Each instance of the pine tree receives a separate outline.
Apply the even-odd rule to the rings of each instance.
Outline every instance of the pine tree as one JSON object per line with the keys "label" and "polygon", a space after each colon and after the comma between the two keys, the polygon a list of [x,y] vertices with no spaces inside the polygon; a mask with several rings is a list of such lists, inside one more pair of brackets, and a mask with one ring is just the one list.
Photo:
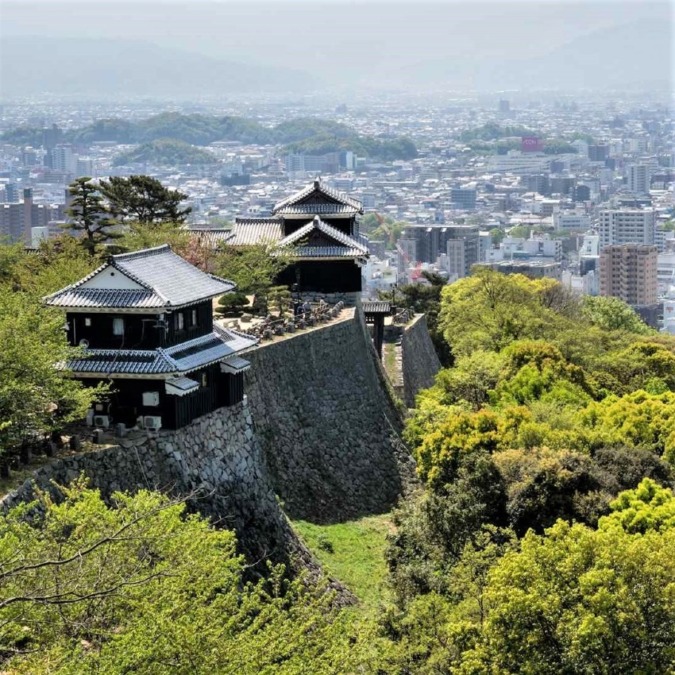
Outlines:
{"label": "pine tree", "polygon": [[71,205],[67,212],[71,221],[65,225],[65,229],[74,230],[82,233],[82,243],[91,255],[95,255],[98,246],[122,235],[112,229],[116,224],[104,202],[98,186],[94,183],[90,177],[79,177],[69,185],[69,192],[71,196]]}
{"label": "pine tree", "polygon": [[101,181],[100,191],[108,201],[110,210],[119,221],[125,221],[134,222],[149,226],[170,223],[176,225],[184,223],[192,208],[188,207],[182,208],[181,203],[188,199],[188,195],[177,190],[169,189],[156,179],[143,175],[134,175],[127,177],[112,177],[108,180]]}

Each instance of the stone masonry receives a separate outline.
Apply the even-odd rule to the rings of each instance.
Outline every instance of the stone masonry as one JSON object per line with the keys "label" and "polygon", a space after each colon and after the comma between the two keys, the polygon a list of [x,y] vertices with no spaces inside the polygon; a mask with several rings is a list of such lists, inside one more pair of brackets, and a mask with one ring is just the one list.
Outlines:
{"label": "stone masonry", "polygon": [[105,497],[116,491],[159,490],[178,495],[194,495],[190,505],[209,517],[218,525],[236,530],[242,550],[251,561],[269,557],[276,561],[286,560],[289,553],[306,554],[292,532],[276,500],[260,446],[254,436],[252,420],[247,402],[228,408],[222,408],[195,421],[189,426],[177,431],[161,431],[156,439],[141,435],[133,439],[120,439],[119,445],[61,458],[37,470],[32,480],[28,480],[17,490],[7,495],[0,503],[0,508],[7,509],[20,501],[29,501],[33,495],[33,480],[40,488],[58,492],[52,483],[66,484],[83,473],[89,477],[92,487],[100,488]]}
{"label": "stone masonry", "polygon": [[401,361],[403,380],[404,403],[410,408],[415,406],[415,397],[420,390],[431,387],[434,383],[435,376],[440,369],[441,365],[430,337],[425,314],[417,314],[411,323],[404,327],[401,338]]}
{"label": "stone masonry", "polygon": [[275,489],[290,516],[317,522],[334,522],[389,510],[414,480],[414,464],[400,438],[401,417],[358,309],[344,311],[342,319],[321,328],[291,336],[279,342],[263,345],[245,356],[252,364],[245,382],[257,434],[265,453]]}

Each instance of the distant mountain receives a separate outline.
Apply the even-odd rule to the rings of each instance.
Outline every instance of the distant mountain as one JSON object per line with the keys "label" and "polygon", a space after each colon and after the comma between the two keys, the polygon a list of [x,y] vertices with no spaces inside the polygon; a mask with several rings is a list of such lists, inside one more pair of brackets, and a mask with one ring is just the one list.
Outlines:
{"label": "distant mountain", "polygon": [[179,98],[262,91],[303,93],[318,86],[315,77],[307,72],[219,60],[179,49],[168,49],[144,42],[117,40],[70,39],[36,37],[8,37],[0,40],[0,95],[4,98],[20,96],[34,96],[47,93],[71,96],[116,98],[137,96]]}
{"label": "distant mountain", "polygon": [[671,90],[673,63],[671,26],[666,22],[644,20],[629,24],[593,31],[539,57],[524,59],[489,59],[481,56],[479,45],[471,58],[425,61],[397,71],[391,78],[401,86],[442,86],[480,90],[525,89],[553,89],[568,90],[591,89],[649,89],[654,88]]}

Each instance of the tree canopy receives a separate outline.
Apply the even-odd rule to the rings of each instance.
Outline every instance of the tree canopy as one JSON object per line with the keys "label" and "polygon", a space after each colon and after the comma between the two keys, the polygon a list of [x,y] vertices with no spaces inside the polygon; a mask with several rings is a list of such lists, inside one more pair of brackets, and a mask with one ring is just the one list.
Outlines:
{"label": "tree canopy", "polygon": [[106,180],[101,180],[99,188],[101,193],[106,200],[110,212],[118,222],[132,222],[145,226],[155,226],[159,224],[168,223],[176,225],[184,223],[191,211],[191,207],[185,207],[181,204],[188,199],[188,195],[179,191],[165,187],[159,180],[145,175],[132,175],[128,177],[112,177]]}

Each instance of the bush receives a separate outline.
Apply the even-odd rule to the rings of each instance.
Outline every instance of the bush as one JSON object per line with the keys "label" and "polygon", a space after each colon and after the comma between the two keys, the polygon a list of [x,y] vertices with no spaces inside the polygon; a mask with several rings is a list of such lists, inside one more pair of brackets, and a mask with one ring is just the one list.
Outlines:
{"label": "bush", "polygon": [[218,301],[218,306],[215,311],[222,316],[237,316],[241,314],[244,309],[248,306],[248,297],[243,293],[238,291],[223,295]]}

